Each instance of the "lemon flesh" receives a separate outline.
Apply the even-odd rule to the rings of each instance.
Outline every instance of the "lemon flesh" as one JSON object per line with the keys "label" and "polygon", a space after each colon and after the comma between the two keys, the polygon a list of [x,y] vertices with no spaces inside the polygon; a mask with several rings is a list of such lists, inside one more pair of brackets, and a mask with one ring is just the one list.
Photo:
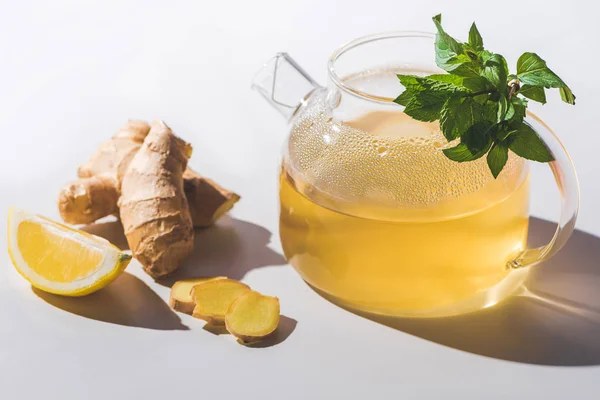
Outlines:
{"label": "lemon flesh", "polygon": [[67,226],[28,212],[10,209],[8,220],[8,245],[10,256],[17,271],[35,287],[46,292],[70,296],[79,296],[91,293],[105,286],[116,278],[125,268],[131,260],[131,256],[123,253],[116,247],[104,239]]}

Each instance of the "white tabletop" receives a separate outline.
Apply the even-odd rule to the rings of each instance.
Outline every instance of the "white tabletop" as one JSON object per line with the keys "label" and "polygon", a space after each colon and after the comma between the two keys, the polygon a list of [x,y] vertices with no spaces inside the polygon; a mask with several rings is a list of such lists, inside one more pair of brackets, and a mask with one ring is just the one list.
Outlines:
{"label": "white tabletop", "polygon": [[[186,266],[187,274],[219,274],[241,279],[259,291],[280,297],[284,319],[277,339],[264,348],[241,347],[228,335],[219,336],[203,330],[203,322],[170,310],[167,303],[169,288],[153,282],[134,261],[120,278],[103,291],[81,299],[68,299],[36,292],[12,268],[4,246],[0,257],[0,399],[188,399],[192,398],[249,399],[455,399],[596,399],[600,384],[600,302],[600,246],[598,156],[599,78],[590,78],[599,64],[597,6],[591,1],[350,1],[52,1],[4,1],[0,10],[0,184],[0,211],[11,204],[58,219],[55,199],[61,184],[75,177],[76,168],[128,118],[163,118],[177,133],[195,145],[192,167],[243,195],[231,216],[197,235],[195,253]],[[523,51],[537,51],[573,89],[579,102],[574,108],[561,103],[555,93],[548,104],[533,109],[558,132],[575,161],[580,177],[582,200],[578,231],[557,258],[533,270],[530,286],[540,293],[548,293],[563,305],[560,309],[519,297],[495,308],[463,317],[433,320],[370,320],[338,308],[312,291],[285,262],[278,238],[277,163],[286,128],[282,119],[248,87],[255,71],[275,52],[285,50],[323,83],[327,56],[343,42],[365,34],[389,30],[432,30],[430,16],[443,11],[448,31],[464,38],[472,20],[476,20],[488,47],[505,55],[512,65]],[[535,167],[531,214],[555,222],[558,212],[557,192],[545,166]],[[117,223],[96,227],[96,232],[123,242]],[[553,229],[552,223],[534,219],[533,236],[547,236]],[[5,229],[0,229],[0,246],[6,245]]]}

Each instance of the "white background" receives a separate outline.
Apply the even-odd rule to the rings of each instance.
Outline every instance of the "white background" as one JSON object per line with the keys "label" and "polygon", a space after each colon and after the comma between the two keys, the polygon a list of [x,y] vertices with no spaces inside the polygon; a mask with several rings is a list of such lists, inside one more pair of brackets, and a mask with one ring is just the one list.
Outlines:
{"label": "white background", "polygon": [[[216,336],[202,329],[202,322],[170,311],[164,302],[170,290],[145,276],[136,262],[109,288],[83,299],[71,300],[34,292],[13,270],[5,250],[0,257],[0,399],[153,399],[204,398],[334,399],[385,398],[419,399],[596,398],[600,385],[600,320],[594,309],[600,308],[598,260],[600,255],[600,239],[587,233],[600,234],[598,205],[600,201],[598,117],[600,84],[597,78],[599,28],[596,1],[425,1],[421,0],[269,1],[2,1],[0,6],[0,211],[12,204],[58,219],[54,200],[63,183],[75,177],[76,167],[129,118],[162,118],[179,134],[195,146],[191,166],[243,195],[230,217],[197,236],[196,252],[186,267],[189,274],[223,274],[242,279],[259,291],[280,297],[285,318],[279,335],[269,348],[245,348],[228,336]],[[530,287],[552,295],[570,310],[524,299],[514,299],[499,307],[468,316],[433,321],[387,320],[371,321],[334,306],[309,289],[283,260],[277,233],[277,161],[286,130],[283,120],[248,87],[255,71],[277,51],[287,51],[320,82],[325,82],[327,57],[344,42],[366,34],[390,30],[432,30],[431,16],[442,11],[448,32],[465,39],[471,21],[476,20],[487,47],[504,55],[512,66],[523,51],[536,51],[571,87],[578,97],[575,108],[562,103],[554,92],[547,105],[532,108],[558,133],[574,159],[580,178],[582,201],[577,234],[557,258],[535,269]],[[531,214],[553,222],[558,216],[557,192],[545,167],[535,167]],[[534,234],[547,237],[554,227],[538,219],[533,225]],[[122,242],[115,223],[95,231]]]}

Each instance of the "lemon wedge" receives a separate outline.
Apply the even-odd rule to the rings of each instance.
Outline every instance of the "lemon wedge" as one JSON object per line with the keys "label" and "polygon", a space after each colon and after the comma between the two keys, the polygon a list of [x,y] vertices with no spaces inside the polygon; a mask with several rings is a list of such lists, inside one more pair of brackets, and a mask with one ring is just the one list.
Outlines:
{"label": "lemon wedge", "polygon": [[103,288],[116,278],[126,267],[131,260],[131,255],[125,254],[107,240],[53,221],[42,216],[11,208],[8,214],[8,248],[11,259],[18,272],[35,287],[46,292],[68,296],[83,296]]}

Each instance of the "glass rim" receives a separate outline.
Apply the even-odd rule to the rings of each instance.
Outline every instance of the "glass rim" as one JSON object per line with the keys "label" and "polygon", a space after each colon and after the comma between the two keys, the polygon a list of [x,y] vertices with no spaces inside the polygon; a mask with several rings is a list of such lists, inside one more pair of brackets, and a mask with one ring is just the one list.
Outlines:
{"label": "glass rim", "polygon": [[[341,46],[333,52],[328,61],[328,75],[332,82],[341,90],[361,99],[382,104],[389,104],[389,101],[381,100],[381,97],[375,96],[353,88],[345,83],[341,77],[337,74],[335,67],[335,62],[344,54],[348,51],[362,45],[381,40],[391,39],[420,38],[435,40],[435,33],[423,31],[407,31],[402,30],[398,31],[389,31],[376,33],[360,37],[352,40]],[[526,115],[532,117],[546,129],[555,135],[549,126],[539,117],[531,111],[527,109]]]}
{"label": "glass rim", "polygon": [[353,88],[345,83],[341,77],[337,73],[335,66],[336,61],[343,55],[349,51],[357,47],[373,42],[382,40],[393,39],[421,38],[435,40],[435,34],[430,32],[420,31],[387,31],[363,36],[350,41],[343,45],[333,52],[328,61],[328,75],[330,79],[339,89],[364,100],[370,101],[378,103],[389,104],[389,101],[382,100],[380,97],[369,94]]}

